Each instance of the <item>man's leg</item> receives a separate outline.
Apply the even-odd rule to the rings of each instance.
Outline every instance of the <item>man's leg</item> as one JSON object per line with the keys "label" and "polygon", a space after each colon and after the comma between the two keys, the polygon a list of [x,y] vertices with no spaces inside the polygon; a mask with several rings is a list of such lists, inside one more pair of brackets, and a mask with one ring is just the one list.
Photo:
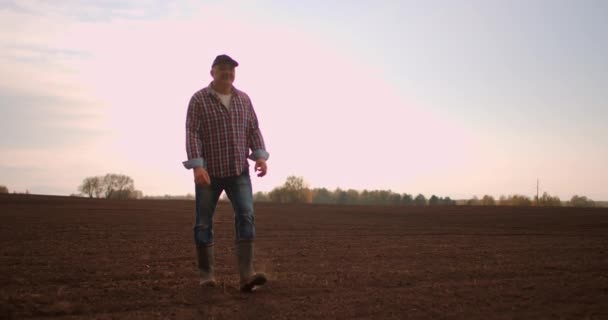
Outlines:
{"label": "man's leg", "polygon": [[214,271],[213,233],[213,218],[215,209],[222,190],[217,184],[212,181],[211,186],[204,187],[196,185],[196,212],[195,223],[193,228],[196,247],[197,263],[200,274],[200,286],[215,286]]}
{"label": "man's leg", "polygon": [[236,252],[237,256],[241,290],[248,292],[253,290],[257,286],[263,285],[266,281],[266,276],[261,273],[255,273],[253,268],[254,252],[254,247],[253,242],[255,238],[255,219],[253,205],[253,199],[251,182],[248,170],[245,170],[241,175],[231,180],[226,186],[226,192],[234,208],[235,224]]}
{"label": "man's leg", "polygon": [[232,204],[234,211],[234,217],[235,235],[236,241],[252,241],[255,237],[255,221],[253,203],[252,187],[248,169],[246,170],[239,176],[233,178],[226,182],[225,189],[226,193]]}

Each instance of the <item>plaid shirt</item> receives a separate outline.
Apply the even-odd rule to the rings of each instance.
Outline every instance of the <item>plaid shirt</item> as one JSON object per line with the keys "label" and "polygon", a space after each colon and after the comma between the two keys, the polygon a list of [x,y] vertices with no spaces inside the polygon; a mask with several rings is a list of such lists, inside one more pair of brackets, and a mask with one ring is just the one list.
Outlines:
{"label": "plaid shirt", "polygon": [[209,86],[195,93],[191,98],[188,108],[186,122],[186,148],[188,160],[182,163],[188,169],[205,166],[210,176],[220,178],[240,175],[249,165],[247,158],[255,161],[260,158],[268,159],[269,155],[266,151],[264,141],[258,125],[258,121],[250,99],[247,94],[233,87],[230,105],[228,109],[223,106],[216,92]]}

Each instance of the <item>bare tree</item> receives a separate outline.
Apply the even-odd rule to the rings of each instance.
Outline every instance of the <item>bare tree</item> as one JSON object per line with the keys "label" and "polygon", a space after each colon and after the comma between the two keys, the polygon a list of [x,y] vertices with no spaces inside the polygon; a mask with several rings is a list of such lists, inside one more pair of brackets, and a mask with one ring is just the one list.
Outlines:
{"label": "bare tree", "polygon": [[3,185],[0,185],[0,193],[9,193],[9,191],[7,187]]}
{"label": "bare tree", "polygon": [[101,176],[96,176],[94,177],[88,177],[83,180],[82,184],[78,187],[78,191],[85,195],[89,196],[89,198],[95,197],[99,199],[105,190],[104,182],[104,178]]}
{"label": "bare tree", "polygon": [[97,177],[88,177],[83,180],[82,184],[78,187],[78,191],[79,191],[90,198],[92,198],[95,193],[96,189],[96,185],[98,181]]}
{"label": "bare tree", "polygon": [[128,176],[120,174],[109,174],[104,175],[103,183],[105,189],[105,198],[126,199],[131,197],[131,192],[134,191],[134,182],[132,178]]}
{"label": "bare tree", "polygon": [[132,178],[128,176],[120,174],[113,174],[109,173],[104,176],[86,177],[78,188],[80,192],[92,198],[94,196],[98,198],[102,197],[116,199],[138,199],[143,198],[143,193],[139,190],[135,190],[134,186],[134,182]]}

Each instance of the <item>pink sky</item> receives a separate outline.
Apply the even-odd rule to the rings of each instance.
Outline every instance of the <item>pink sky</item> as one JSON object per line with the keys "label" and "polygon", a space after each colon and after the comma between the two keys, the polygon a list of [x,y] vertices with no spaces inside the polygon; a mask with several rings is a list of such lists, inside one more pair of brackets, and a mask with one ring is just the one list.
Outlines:
{"label": "pink sky", "polygon": [[[6,77],[0,81],[0,89],[21,96],[31,95],[60,97],[71,103],[49,106],[57,117],[51,122],[35,118],[49,128],[69,129],[77,133],[74,142],[59,137],[41,146],[24,142],[15,147],[2,147],[1,168],[13,168],[3,183],[13,190],[60,194],[72,193],[84,177],[112,172],[128,174],[134,178],[137,188],[150,195],[193,193],[191,172],[182,168],[181,161],[185,160],[184,125],[187,102],[193,93],[210,82],[209,66],[216,54],[227,53],[240,62],[235,85],[251,96],[270,152],[269,175],[262,179],[253,176],[255,190],[268,191],[284,182],[288,175],[302,176],[313,187],[368,189],[390,189],[397,192],[465,198],[475,195],[534,194],[537,176],[541,181],[541,188],[566,200],[575,193],[598,197],[607,196],[605,166],[606,154],[596,143],[553,139],[555,135],[535,135],[533,139],[544,139],[541,149],[528,142],[527,129],[508,131],[498,128],[489,135],[490,123],[481,120],[477,123],[454,116],[463,105],[459,97],[448,98],[449,87],[416,89],[415,84],[425,83],[428,72],[398,75],[396,69],[411,56],[403,55],[402,60],[383,52],[353,50],[353,46],[339,46],[330,33],[320,33],[317,27],[303,28],[295,24],[281,24],[245,10],[226,10],[230,6],[210,5],[190,12],[153,19],[115,19],[91,22],[70,18],[60,12],[38,16],[3,10],[0,14],[4,31],[0,31],[0,39],[9,49],[0,58],[0,70]],[[52,56],[46,63],[35,63],[43,54],[40,49],[69,51]],[[401,75],[414,85],[409,88],[393,80]],[[552,155],[553,150],[571,151]]]}

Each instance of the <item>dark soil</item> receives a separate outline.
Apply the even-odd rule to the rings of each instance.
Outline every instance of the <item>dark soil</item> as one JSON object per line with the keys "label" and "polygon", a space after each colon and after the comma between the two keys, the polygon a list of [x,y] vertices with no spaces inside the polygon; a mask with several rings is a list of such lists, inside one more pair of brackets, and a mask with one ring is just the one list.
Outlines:
{"label": "dark soil", "polygon": [[119,201],[26,195],[0,195],[0,319],[43,318],[156,319],[608,319],[608,209],[484,207],[366,207],[256,204],[257,239],[256,244],[256,268],[267,273],[271,279],[266,286],[251,294],[239,292],[233,238],[233,219],[230,204],[220,204],[215,220],[217,288],[198,288],[192,232],[194,201],[148,200]]}

